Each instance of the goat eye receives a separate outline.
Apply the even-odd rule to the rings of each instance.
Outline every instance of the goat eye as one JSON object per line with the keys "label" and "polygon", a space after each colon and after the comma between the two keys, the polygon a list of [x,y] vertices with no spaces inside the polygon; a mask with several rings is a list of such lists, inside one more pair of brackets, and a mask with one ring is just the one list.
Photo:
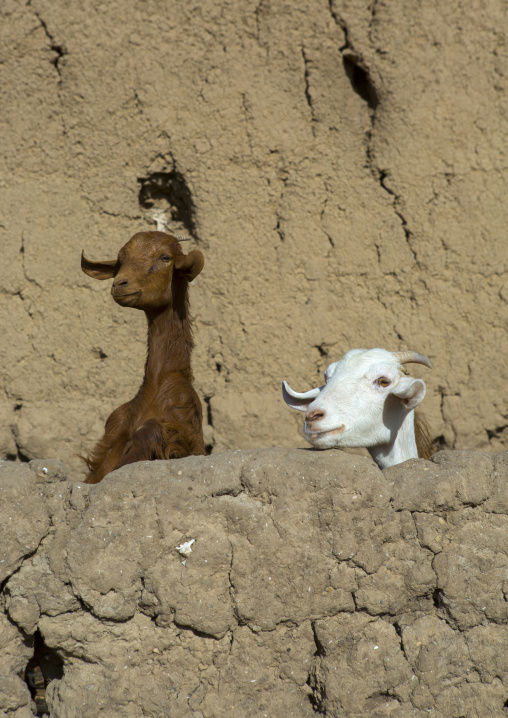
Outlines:
{"label": "goat eye", "polygon": [[378,385],[384,387],[385,387],[389,386],[391,382],[390,381],[388,378],[384,377],[380,377],[377,381]]}
{"label": "goat eye", "polygon": [[160,256],[160,258],[161,260],[167,262],[171,260],[171,257],[165,254],[164,254]]}

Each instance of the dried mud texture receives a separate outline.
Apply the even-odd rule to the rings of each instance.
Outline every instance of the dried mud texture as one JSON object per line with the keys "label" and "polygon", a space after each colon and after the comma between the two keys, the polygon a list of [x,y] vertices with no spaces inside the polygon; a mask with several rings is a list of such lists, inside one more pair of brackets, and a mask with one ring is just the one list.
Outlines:
{"label": "dried mud texture", "polygon": [[187,235],[206,253],[206,267],[191,290],[196,339],[194,365],[198,392],[206,404],[206,438],[213,450],[303,446],[299,416],[281,403],[280,382],[284,377],[300,392],[316,385],[325,366],[355,346],[418,350],[433,359],[433,372],[420,370],[429,387],[424,408],[440,447],[494,450],[508,447],[508,366],[496,358],[508,354],[506,327],[508,293],[507,194],[508,74],[505,3],[327,0],[290,4],[277,0],[236,3],[85,0],[81,3],[3,0],[0,7],[1,253],[0,455],[6,458],[59,457],[75,472],[85,470],[77,457],[95,444],[112,409],[133,396],[141,381],[145,349],[145,326],[142,314],[118,307],[109,298],[109,284],[82,275],[78,262],[83,247],[91,258],[111,258],[134,232],[154,226],[148,212],[165,209],[175,233]]}
{"label": "dried mud texture", "polygon": [[20,675],[33,653],[47,678],[46,698],[51,718],[139,717],[206,718],[311,717],[317,713],[332,718],[422,718],[430,713],[437,718],[503,718],[508,707],[508,545],[507,454],[488,455],[475,452],[439,452],[432,461],[414,460],[382,472],[369,458],[333,451],[271,449],[233,452],[169,462],[144,462],[121,468],[96,486],[66,480],[64,467],[57,462],[1,465],[0,527],[21,525],[28,515],[34,521],[23,545],[17,535],[2,537],[2,565],[6,565],[0,598],[0,716],[30,717],[30,694]]}

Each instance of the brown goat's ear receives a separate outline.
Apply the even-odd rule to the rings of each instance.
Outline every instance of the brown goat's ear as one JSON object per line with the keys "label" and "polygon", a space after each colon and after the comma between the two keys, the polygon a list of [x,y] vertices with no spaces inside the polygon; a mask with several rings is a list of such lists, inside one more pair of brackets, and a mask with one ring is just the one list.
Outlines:
{"label": "brown goat's ear", "polygon": [[94,262],[86,259],[83,249],[81,257],[81,267],[83,272],[92,277],[101,280],[113,278],[118,272],[120,265],[117,259],[115,260],[108,260],[100,262]]}
{"label": "brown goat's ear", "polygon": [[189,282],[193,280],[202,271],[204,264],[204,257],[201,251],[197,250],[192,250],[186,255],[178,255],[174,264],[174,269],[182,273]]}

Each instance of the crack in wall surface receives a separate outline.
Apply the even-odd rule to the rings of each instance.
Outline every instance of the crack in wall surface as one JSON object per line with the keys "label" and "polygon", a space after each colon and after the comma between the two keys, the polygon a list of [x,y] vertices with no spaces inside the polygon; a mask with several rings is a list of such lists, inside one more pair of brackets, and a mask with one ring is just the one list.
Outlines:
{"label": "crack in wall surface", "polygon": [[306,53],[304,45],[301,48],[301,53],[304,65],[304,92],[307,104],[311,113],[311,130],[314,137],[315,137],[315,124],[317,120],[315,113],[310,90],[310,72],[311,62]]}
{"label": "crack in wall surface", "polygon": [[310,691],[308,697],[314,711],[325,715],[326,711],[324,704],[326,699],[326,687],[320,679],[318,675],[321,661],[326,655],[326,651],[317,634],[316,627],[316,621],[311,621],[311,626],[315,647],[314,657],[310,667],[306,683]]}
{"label": "crack in wall surface", "polygon": [[253,143],[249,127],[249,124],[252,120],[252,113],[247,100],[246,93],[242,91],[241,95],[242,107],[243,114],[245,118],[245,129],[250,152],[253,157],[254,153]]}
{"label": "crack in wall surface", "polygon": [[[376,161],[373,149],[373,140],[380,101],[379,93],[372,78],[372,75],[362,53],[358,51],[351,41],[348,23],[335,9],[333,0],[329,0],[329,9],[335,23],[342,29],[345,39],[344,43],[339,49],[342,56],[345,70],[354,91],[366,102],[370,112],[370,127],[365,136],[367,164],[372,175],[383,191],[390,195],[393,209],[400,222],[408,248],[413,256],[415,263],[419,266],[417,253],[412,244],[413,235],[408,225],[407,220],[400,209],[401,197],[388,187],[385,181],[388,175],[387,170],[379,167]],[[371,31],[377,12],[377,0],[374,0],[370,8],[371,18],[369,24],[369,34],[372,44],[374,44]],[[379,250],[376,245],[379,262],[380,258]]]}
{"label": "crack in wall surface", "polygon": [[277,220],[275,229],[279,237],[281,242],[285,242],[285,232],[282,226],[283,219],[281,216],[281,207],[284,197],[287,186],[289,175],[286,175],[282,180],[283,186],[281,190],[280,197],[277,209],[275,214]]}
{"label": "crack in wall surface", "polygon": [[[324,217],[328,202],[328,197],[325,198],[320,214],[321,229],[327,238],[329,243],[334,250],[335,248],[335,242],[331,236],[326,230],[324,226]],[[339,211],[344,211],[342,207],[338,206]]]}
{"label": "crack in wall surface", "polygon": [[57,43],[46,22],[42,17],[38,10],[33,7],[30,0],[27,4],[33,11],[35,16],[43,29],[46,36],[49,41],[50,50],[54,53],[54,57],[51,61],[58,75],[59,84],[61,84],[62,78],[61,68],[59,66],[60,60],[68,53],[67,49],[63,43]]}
{"label": "crack in wall surface", "polygon": [[400,204],[401,200],[400,196],[390,189],[385,183],[388,174],[386,170],[381,170],[372,163],[372,168],[373,172],[377,173],[380,185],[393,199],[392,202],[393,208],[395,213],[400,220],[405,237],[407,245],[413,256],[416,264],[419,265],[418,257],[416,252],[413,247],[411,242],[413,235],[404,216],[398,207]]}
{"label": "crack in wall surface", "polygon": [[[203,399],[206,409],[205,415],[206,417],[207,426],[211,427],[212,431],[211,439],[207,442],[205,437],[205,450],[207,455],[210,455],[212,452],[215,444],[215,440],[213,434],[213,416],[211,402],[212,396],[204,396]],[[218,371],[220,372],[220,368]]]}

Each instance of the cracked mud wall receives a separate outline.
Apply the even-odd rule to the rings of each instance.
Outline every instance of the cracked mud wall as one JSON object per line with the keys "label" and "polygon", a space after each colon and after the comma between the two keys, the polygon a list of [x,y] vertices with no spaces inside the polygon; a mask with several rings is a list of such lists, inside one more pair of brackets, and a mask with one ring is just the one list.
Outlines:
{"label": "cracked mud wall", "polygon": [[81,3],[7,0],[0,9],[1,146],[0,243],[3,270],[0,274],[0,453],[7,458],[59,457],[78,475],[83,469],[75,455],[93,446],[110,411],[135,393],[142,377],[146,339],[143,315],[113,305],[107,283],[94,282],[79,271],[80,251],[95,259],[110,258],[133,233],[150,225],[149,208],[167,210],[174,232],[189,235],[206,256],[206,268],[191,290],[196,340],[194,361],[197,389],[207,408],[207,439],[213,450],[302,445],[298,417],[282,404],[279,386],[284,377],[301,392],[317,383],[325,366],[353,347],[412,348],[431,357],[435,369],[419,373],[429,386],[424,408],[438,444],[455,448],[499,449],[508,444],[508,370],[498,357],[507,355],[508,261],[506,187],[507,84],[506,11],[504,3],[433,3],[348,0],[287,5],[277,0],[237,4],[95,1]]}
{"label": "cracked mud wall", "polygon": [[[25,718],[31,716],[29,692],[20,675],[34,653],[47,680],[46,698],[51,718],[140,717],[203,718],[309,718],[318,714],[332,718],[486,718],[506,718],[508,703],[508,656],[507,453],[439,452],[432,461],[414,460],[381,472],[370,459],[337,451],[266,449],[171,461],[143,462],[118,469],[97,487],[66,479],[66,469],[60,462],[0,463],[0,717]],[[193,541],[189,553],[181,555],[182,544]]]}

